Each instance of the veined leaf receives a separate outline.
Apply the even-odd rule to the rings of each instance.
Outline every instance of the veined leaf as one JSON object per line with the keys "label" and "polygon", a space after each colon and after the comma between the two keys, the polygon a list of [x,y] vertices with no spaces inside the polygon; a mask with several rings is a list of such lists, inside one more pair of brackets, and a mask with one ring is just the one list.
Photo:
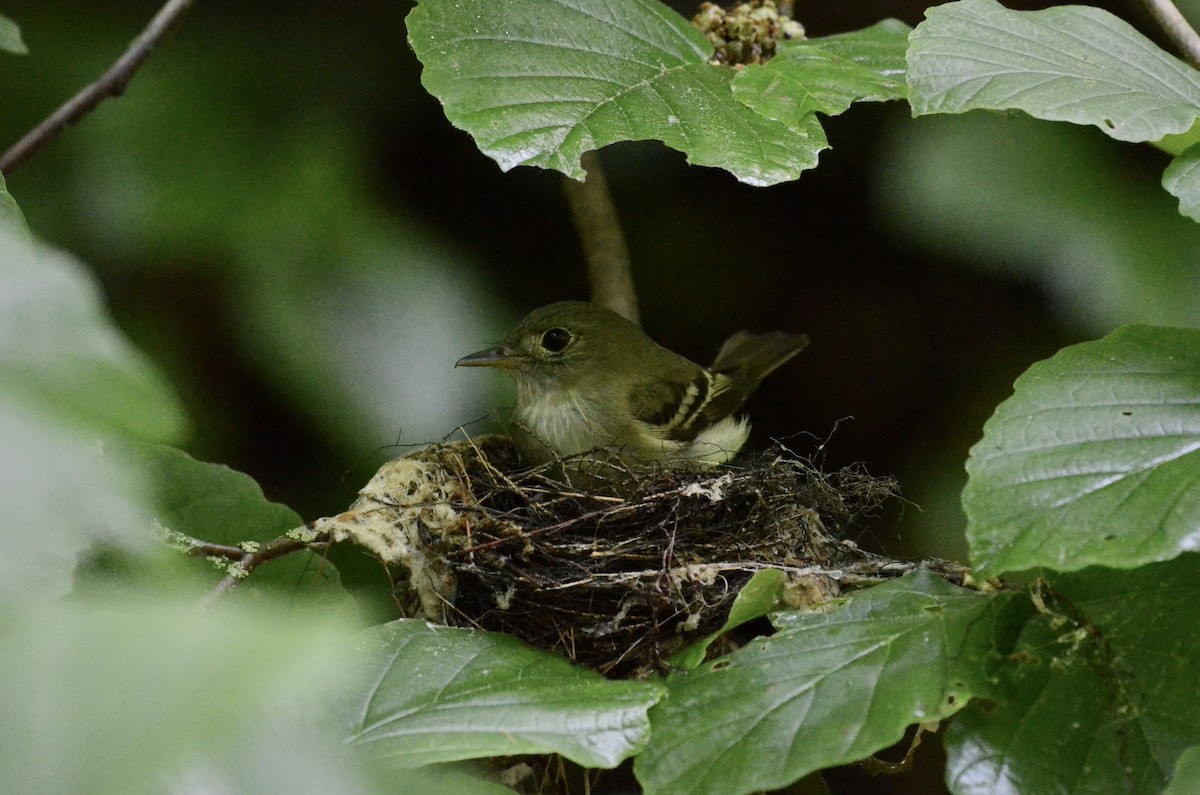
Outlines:
{"label": "veined leaf", "polygon": [[1064,610],[1050,597],[1051,614],[1035,616],[1021,632],[1006,666],[996,668],[999,684],[995,703],[986,708],[973,703],[949,724],[946,738],[948,783],[955,795],[991,795],[998,792],[1061,793],[1065,795],[1099,795],[1160,792],[1173,776],[1187,794],[1197,791],[1184,782],[1197,780],[1195,747],[1200,741],[1200,698],[1196,686],[1196,661],[1200,654],[1200,633],[1195,632],[1193,606],[1200,597],[1197,555],[1186,555],[1169,562],[1127,571],[1094,568],[1056,578],[1050,589],[1070,601]]}
{"label": "veined leaf", "polygon": [[905,72],[906,68],[905,56],[910,28],[898,20],[888,19],[864,30],[795,42],[780,42],[774,58],[764,65],[748,65],[733,81],[733,91],[737,98],[762,115],[796,125],[807,115],[817,111],[831,116],[841,114],[855,101],[882,101],[902,99],[906,96]]}
{"label": "veined leaf", "polygon": [[692,644],[671,658],[671,665],[684,670],[690,670],[703,662],[712,643],[722,635],[749,621],[763,616],[776,609],[783,597],[787,584],[787,575],[777,569],[764,569],[755,573],[740,590],[734,600],[727,620],[720,628]]}
{"label": "veined leaf", "polygon": [[1200,548],[1200,330],[1127,325],[1101,340],[1069,347],[1032,367],[1017,380],[1013,397],[1001,404],[985,426],[983,439],[973,448],[967,466],[969,480],[963,494],[972,562],[985,577],[1041,566],[1068,572],[1096,564],[1128,569]]}
{"label": "veined leaf", "polygon": [[401,767],[416,767],[433,763],[501,755],[558,753],[582,765],[609,768],[640,750],[650,729],[647,711],[662,695],[663,689],[657,684],[611,681],[503,634],[435,626],[422,621],[400,620],[372,631],[361,655],[360,689],[347,708],[348,742]]}
{"label": "veined leaf", "polygon": [[712,46],[689,22],[655,0],[613,0],[603,3],[575,0],[422,0],[408,18],[410,43],[424,66],[422,84],[443,103],[449,121],[472,135],[480,149],[506,170],[522,164],[554,169],[580,180],[585,175],[578,160],[583,153],[619,141],[655,139],[686,154],[693,164],[724,168],[748,184],[765,185],[791,180],[816,164],[818,152],[828,146],[818,120],[808,116],[792,127],[759,115],[734,98],[730,85],[736,70],[710,64]]}
{"label": "veined leaf", "polygon": [[909,98],[915,114],[958,113],[976,109],[1018,109],[1042,119],[1094,125],[1113,138],[1125,141],[1152,141],[1188,130],[1200,115],[1200,72],[1174,58],[1129,25],[1105,10],[1084,6],[1065,6],[1030,12],[1009,11],[993,0],[961,0],[928,9],[927,19],[912,32],[908,57]]}
{"label": "veined leaf", "polygon": [[898,741],[911,723],[941,720],[962,708],[971,698],[991,691],[982,668],[992,648],[994,598],[947,584],[925,571],[854,595],[843,608],[827,612],[784,612],[777,617],[780,632],[667,682],[670,695],[651,710],[653,733],[645,750],[635,759],[635,772],[649,795],[676,793],[733,795],[782,787],[815,770],[859,760]]}

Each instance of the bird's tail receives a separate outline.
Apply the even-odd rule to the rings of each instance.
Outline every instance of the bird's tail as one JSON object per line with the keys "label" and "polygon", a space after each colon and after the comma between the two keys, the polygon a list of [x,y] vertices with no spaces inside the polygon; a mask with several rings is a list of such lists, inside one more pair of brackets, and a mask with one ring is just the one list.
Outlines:
{"label": "bird's tail", "polygon": [[751,334],[742,330],[728,338],[721,347],[711,367],[714,372],[726,375],[746,394],[754,390],[763,379],[806,347],[809,341],[807,336],[777,332],[762,334]]}

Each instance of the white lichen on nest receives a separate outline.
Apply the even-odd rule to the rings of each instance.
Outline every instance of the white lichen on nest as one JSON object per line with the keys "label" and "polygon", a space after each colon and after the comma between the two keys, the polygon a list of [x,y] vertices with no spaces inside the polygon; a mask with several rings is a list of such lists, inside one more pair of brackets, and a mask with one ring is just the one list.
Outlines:
{"label": "white lichen on nest", "polygon": [[455,602],[456,582],[445,561],[431,547],[429,539],[451,539],[465,531],[464,514],[460,508],[466,500],[465,484],[459,472],[447,465],[450,461],[442,456],[427,458],[407,457],[390,461],[378,470],[347,511],[332,517],[317,520],[304,528],[316,535],[323,535],[333,542],[350,541],[369,550],[385,563],[400,565],[407,575],[407,581],[420,610],[412,616],[445,622],[448,606]]}

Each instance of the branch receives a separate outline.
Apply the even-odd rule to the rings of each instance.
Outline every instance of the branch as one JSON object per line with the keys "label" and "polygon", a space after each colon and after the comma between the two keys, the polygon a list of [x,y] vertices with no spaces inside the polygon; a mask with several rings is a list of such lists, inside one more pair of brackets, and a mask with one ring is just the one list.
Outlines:
{"label": "branch", "polygon": [[233,560],[228,574],[201,600],[200,607],[206,609],[227,593],[232,590],[258,566],[271,560],[308,548],[315,541],[303,541],[286,535],[262,545],[251,552],[240,547],[200,542],[196,543],[188,550],[190,554],[223,557]]}
{"label": "branch", "polygon": [[1189,62],[1196,68],[1200,68],[1200,36],[1171,0],[1142,0],[1151,15]]}
{"label": "branch", "polygon": [[583,182],[567,179],[564,183],[564,189],[585,254],[592,291],[592,302],[613,310],[636,323],[640,323],[636,292],[632,281],[629,253],[624,240],[620,223],[596,152],[586,152],[581,159],[588,178]]}
{"label": "branch", "polygon": [[97,80],[82,90],[22,138],[0,157],[0,173],[6,174],[33,155],[42,146],[69,126],[73,125],[98,106],[105,99],[122,95],[135,73],[149,56],[155,45],[174,27],[196,0],[168,0],[120,58]]}

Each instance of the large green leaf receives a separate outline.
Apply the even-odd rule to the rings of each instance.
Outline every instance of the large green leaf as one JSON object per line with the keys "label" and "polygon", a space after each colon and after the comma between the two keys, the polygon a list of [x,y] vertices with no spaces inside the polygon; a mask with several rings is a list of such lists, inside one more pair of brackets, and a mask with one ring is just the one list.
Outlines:
{"label": "large green leaf", "polygon": [[1200,222],[1200,144],[1194,144],[1173,160],[1164,173],[1163,178],[1163,187],[1180,200],[1180,213]]}
{"label": "large green leaf", "polygon": [[26,600],[66,593],[78,558],[96,539],[132,547],[149,540],[145,499],[136,472],[103,456],[99,439],[121,432],[146,436],[175,436],[182,426],[182,417],[172,394],[156,372],[130,347],[102,313],[93,283],[73,260],[37,247],[24,232],[0,223],[0,473],[0,547],[0,601]]}
{"label": "large green leaf", "polygon": [[62,426],[61,420],[11,398],[0,389],[0,502],[0,603],[21,602],[60,596],[69,592],[78,558],[97,541],[129,548],[147,548],[150,537],[144,530],[150,521],[142,487],[135,472],[106,458],[94,440]]}
{"label": "large green leaf", "polygon": [[609,768],[640,750],[649,732],[648,709],[662,696],[663,688],[655,683],[614,682],[501,634],[433,626],[421,621],[401,620],[372,631],[361,655],[358,689],[347,702],[346,718],[350,744],[364,747],[400,767],[415,767],[432,763],[500,755],[558,753],[582,765]]}
{"label": "large green leaf", "polygon": [[1089,794],[1162,792],[1183,752],[1200,742],[1200,691],[1196,687],[1200,642],[1193,607],[1200,599],[1197,555],[1126,572],[1095,568],[1062,577],[1052,584],[1053,591],[1067,597],[1060,606],[1051,598],[1051,614],[1038,616],[1026,626],[1001,675],[1000,695],[989,708],[973,704],[950,724],[946,740],[948,756],[947,779],[956,795],[987,795],[998,792]]}
{"label": "large green leaf", "polygon": [[888,19],[864,30],[802,41],[780,43],[775,57],[764,65],[748,65],[733,81],[734,97],[762,115],[794,125],[813,112],[835,115],[844,112],[853,102],[862,100],[879,101],[903,99],[906,93],[904,76],[906,67],[905,56],[910,28],[898,20]]}
{"label": "large green leaf", "polygon": [[580,154],[618,141],[656,139],[686,154],[691,163],[724,168],[744,182],[762,186],[794,179],[817,163],[817,153],[828,146],[819,122],[810,115],[790,127],[757,114],[733,97],[730,84],[736,73],[732,68],[708,64],[713,48],[688,22],[655,0],[613,0],[603,3],[567,0],[423,0],[408,17],[409,41],[424,66],[422,84],[443,103],[449,121],[472,134],[479,148],[506,170],[519,165],[535,165],[583,179]]}
{"label": "large green leaf", "polygon": [[137,602],[62,603],[0,614],[0,699],[5,717],[0,722],[0,791],[7,793],[96,793],[198,792],[291,793],[305,791],[366,793],[360,764],[335,741],[331,727],[320,727],[304,716],[320,716],[308,694],[334,688],[352,635],[331,618],[296,620],[294,613],[260,603],[253,611],[229,606],[205,615],[162,595]]}
{"label": "large green leaf", "polygon": [[0,15],[0,50],[16,54],[27,54],[28,50],[22,38],[20,30],[16,23],[5,15]]}
{"label": "large green leaf", "polygon": [[898,741],[911,723],[937,721],[961,709],[971,698],[991,691],[982,669],[991,649],[995,606],[991,597],[952,586],[926,572],[917,572],[854,596],[845,607],[828,612],[793,612],[778,615],[779,633],[669,681],[669,696],[651,711],[653,730],[647,749],[635,759],[635,772],[648,793],[745,793],[784,786],[815,770],[859,760]]}
{"label": "large green leaf", "polygon": [[79,263],[61,252],[32,244],[10,228],[0,229],[0,381],[1,392],[57,418],[97,432],[160,442],[177,442],[185,429],[185,419],[171,388],[145,358],[130,345],[105,314],[95,282]]}
{"label": "large green leaf", "polygon": [[1170,55],[1126,23],[1104,10],[1083,6],[1065,6],[1030,12],[1009,11],[992,0],[962,0],[928,9],[926,21],[913,30],[908,58],[909,99],[915,114],[956,113],[977,109],[1019,109],[1039,118],[1094,125],[1116,139],[1127,141],[1151,141],[1188,130],[1200,115],[1200,73]]}
{"label": "large green leaf", "polygon": [[1065,348],[1049,360],[1033,365],[1016,383],[1014,396],[999,406],[967,463],[969,482],[963,493],[972,562],[986,577],[1041,566],[1070,571],[1097,564],[1127,569],[1200,548],[1200,330],[1127,325],[1101,340]]}

